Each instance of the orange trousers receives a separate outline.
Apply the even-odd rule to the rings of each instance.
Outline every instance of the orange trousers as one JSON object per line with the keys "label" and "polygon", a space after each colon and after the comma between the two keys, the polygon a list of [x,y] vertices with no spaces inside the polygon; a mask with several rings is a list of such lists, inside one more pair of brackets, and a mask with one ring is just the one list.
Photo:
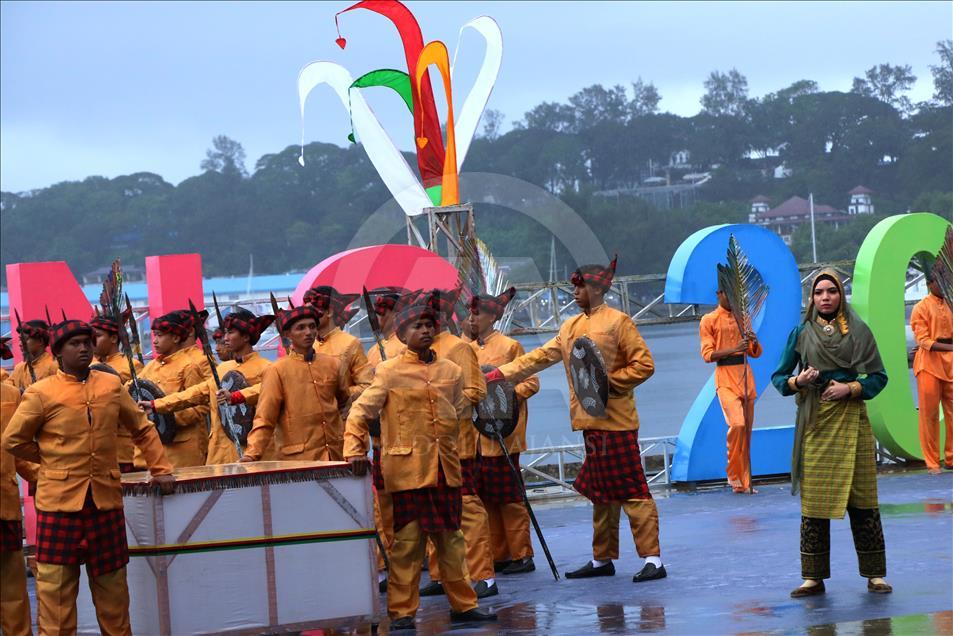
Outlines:
{"label": "orange trousers", "polygon": [[495,504],[485,504],[489,523],[490,540],[494,561],[520,560],[534,555],[530,534],[530,520],[529,515],[523,503],[515,503]]}
{"label": "orange trousers", "polygon": [[465,557],[466,549],[464,537],[460,530],[435,534],[423,534],[418,522],[414,520],[395,533],[390,556],[391,568],[388,578],[388,614],[391,620],[415,615],[419,605],[419,586],[426,539],[433,544],[436,557],[445,575],[442,583],[452,609],[461,612],[476,608],[478,604],[476,596],[467,579]]}
{"label": "orange trousers", "polygon": [[[475,495],[463,495],[461,527],[465,539],[466,555],[466,562],[469,579],[473,582],[489,579],[494,577],[493,555],[490,544],[490,528],[487,512],[480,498]],[[432,581],[442,581],[439,560],[431,546],[429,550],[429,573]]]}
{"label": "orange trousers", "polygon": [[940,454],[939,455],[940,437],[939,412],[941,404],[944,412],[945,428],[944,460],[947,466],[953,466],[953,382],[946,382],[925,371],[921,371],[917,376],[919,407],[919,436],[924,459],[928,468],[939,468]]}
{"label": "orange trousers", "polygon": [[24,636],[32,634],[30,605],[27,587],[24,556],[21,550],[14,551],[0,551],[0,634],[12,636]]}
{"label": "orange trousers", "polygon": [[628,517],[637,552],[640,557],[660,556],[659,535],[659,525],[657,509],[654,499],[631,499],[623,503],[593,504],[593,560],[616,560],[619,555],[619,533],[620,511],[624,509]]}
{"label": "orange trousers", "polygon": [[755,399],[750,396],[746,402],[745,398],[726,388],[718,388],[717,393],[728,428],[727,437],[727,465],[726,470],[728,481],[734,490],[749,490],[751,486],[750,445],[753,424]]}
{"label": "orange trousers", "polygon": [[[392,496],[388,493],[374,489],[374,507],[375,525],[389,560],[394,539],[393,522],[393,503]],[[378,571],[386,571],[384,559],[377,547],[377,554]]]}
{"label": "orange trousers", "polygon": [[[38,626],[40,636],[69,636],[75,634],[77,629],[77,610],[76,605],[80,576],[80,565],[58,565],[39,562],[36,580],[36,592],[38,607]],[[105,636],[132,636],[129,614],[129,598],[125,567],[106,574],[89,577],[89,585],[101,634]]]}

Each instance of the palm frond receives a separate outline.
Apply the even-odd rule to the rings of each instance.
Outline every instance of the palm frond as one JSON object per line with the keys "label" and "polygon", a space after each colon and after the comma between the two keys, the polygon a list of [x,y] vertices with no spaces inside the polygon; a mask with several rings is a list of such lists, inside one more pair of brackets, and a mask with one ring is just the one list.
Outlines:
{"label": "palm frond", "polygon": [[717,264],[719,288],[726,294],[731,312],[742,334],[753,331],[753,322],[762,309],[768,295],[769,289],[760,273],[749,261],[734,235],[730,235],[727,253],[727,264]]}
{"label": "palm frond", "polygon": [[497,296],[503,292],[508,286],[508,281],[505,276],[504,272],[492,254],[489,247],[481,239],[477,238],[476,243],[481,268],[484,279],[486,293]]}
{"label": "palm frond", "polygon": [[933,265],[932,275],[940,287],[947,305],[953,310],[953,226],[948,226],[944,241],[937,256]]}

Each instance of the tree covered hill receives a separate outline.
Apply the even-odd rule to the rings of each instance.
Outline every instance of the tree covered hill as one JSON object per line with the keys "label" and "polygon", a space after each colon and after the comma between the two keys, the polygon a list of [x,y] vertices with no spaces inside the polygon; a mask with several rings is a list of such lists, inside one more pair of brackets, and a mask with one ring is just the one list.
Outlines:
{"label": "tree covered hill", "polygon": [[[542,103],[530,111],[505,134],[500,133],[502,113],[486,112],[483,133],[472,145],[463,170],[513,176],[550,191],[578,212],[610,252],[619,250],[622,273],[662,272],[678,244],[694,230],[715,223],[746,221],[752,197],[765,194],[774,206],[791,196],[807,196],[841,209],[846,208],[849,190],[860,183],[874,190],[878,217],[865,217],[819,237],[819,258],[852,258],[868,229],[882,215],[927,210],[953,218],[953,43],[939,42],[940,64],[932,69],[937,93],[931,102],[914,105],[903,95],[913,82],[909,67],[882,65],[868,70],[849,93],[823,91],[807,79],[759,98],[748,97],[746,78],[735,70],[710,74],[700,112],[691,118],[658,112],[659,95],[654,86],[639,79],[630,87],[594,85],[581,90],[563,103]],[[244,273],[251,253],[257,272],[280,272],[305,268],[346,247],[364,220],[391,197],[361,147],[314,143],[305,148],[306,166],[298,165],[298,145],[260,157],[249,175],[240,143],[220,135],[200,165],[203,172],[174,186],[157,174],[139,172],[111,179],[95,176],[25,193],[1,193],[2,263],[65,259],[78,276],[119,256],[131,264],[150,254],[200,251],[208,276]],[[550,236],[536,221],[491,205],[477,204],[477,229],[497,255],[534,257],[539,271],[548,271]],[[653,178],[680,179],[675,156],[686,158],[691,171],[711,175],[690,206],[660,210],[644,199],[631,195],[603,196],[606,190],[629,192]],[[796,234],[793,247],[799,260],[810,258],[809,236]],[[791,176],[775,179],[775,169],[783,165]],[[559,249],[560,263],[569,257]]]}

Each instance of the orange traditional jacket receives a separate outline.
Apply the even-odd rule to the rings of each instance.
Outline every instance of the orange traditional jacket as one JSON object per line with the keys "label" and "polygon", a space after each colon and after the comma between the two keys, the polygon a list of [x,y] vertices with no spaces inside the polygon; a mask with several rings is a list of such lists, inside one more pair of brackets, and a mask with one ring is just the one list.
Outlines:
{"label": "orange traditional jacket", "polygon": [[[392,359],[400,355],[406,347],[399,339],[395,333],[387,337],[383,342],[385,351],[386,359]],[[382,360],[379,348],[375,341],[369,348],[366,355],[367,360],[372,369],[375,369]]]}
{"label": "orange traditional jacket", "polygon": [[[211,421],[206,465],[234,463],[239,459],[235,443],[227,437],[221,423],[221,417],[217,401],[217,389],[214,379],[210,377],[206,381],[155,401],[155,409],[161,413],[175,412],[191,407],[202,405],[208,406]],[[261,356],[255,351],[243,357],[241,362],[230,360],[217,366],[218,377],[222,379],[227,372],[235,370],[241,373],[249,385],[248,389],[259,386],[266,369],[271,366],[271,362]],[[265,450],[262,460],[269,461],[276,459],[273,440]],[[257,402],[260,391],[255,391],[244,401],[247,406],[253,408]]]}
{"label": "orange traditional jacket", "polygon": [[[631,318],[622,312],[603,304],[588,312],[571,317],[561,325],[558,335],[540,347],[498,368],[510,382],[519,382],[559,361],[563,361],[570,389],[570,414],[573,430],[638,430],[639,421],[635,406],[634,388],[654,374],[654,361],[644,341]],[[575,339],[584,335],[592,339],[601,352],[606,364],[610,388],[605,417],[594,417],[586,413],[576,399],[569,375],[569,360]]]}
{"label": "orange traditional jacket", "polygon": [[915,306],[911,315],[910,324],[918,345],[913,364],[914,373],[926,372],[945,382],[953,382],[953,351],[932,351],[931,348],[938,338],[953,339],[953,314],[943,299],[930,293]]}
{"label": "orange traditional jacket", "polygon": [[[20,494],[16,478],[17,472],[27,481],[35,482],[37,478],[37,464],[17,458],[4,450],[0,450],[0,520],[15,521],[22,519],[20,500]],[[2,435],[21,400],[21,395],[18,389],[8,384],[0,384],[0,435]]]}
{"label": "orange traditional jacket", "polygon": [[8,383],[7,381],[10,377],[10,373],[4,368],[0,367],[0,383],[7,383],[12,385],[12,383]]}
{"label": "orange traditional jacket", "polygon": [[309,361],[293,350],[264,371],[252,432],[248,436],[245,455],[257,460],[261,459],[278,429],[277,459],[285,461],[339,461],[343,459],[343,423],[340,417],[340,408],[349,398],[349,385],[347,375],[338,357],[317,353]]}
{"label": "orange traditional jacket", "polygon": [[116,449],[116,422],[128,429],[154,475],[172,473],[172,465],[166,457],[156,431],[116,376],[109,373],[91,370],[85,382],[61,371],[26,390],[21,403],[3,434],[2,449],[22,459],[39,463],[39,477],[35,501],[37,509],[50,512],[75,512],[81,510],[90,487],[95,506],[102,511],[122,508],[122,497]]}
{"label": "orange traditional jacket", "polygon": [[[701,356],[706,363],[713,363],[712,354],[716,351],[732,348],[740,342],[742,337],[736,321],[730,311],[718,306],[715,310],[703,316],[700,323]],[[739,397],[744,397],[746,384],[748,399],[753,399],[757,396],[754,375],[746,361],[744,365],[733,365],[717,366],[715,372],[715,389],[727,389]],[[762,349],[759,341],[750,342],[746,355],[753,358],[761,357]]]}
{"label": "orange traditional jacket", "polygon": [[[117,441],[117,456],[120,464],[132,464],[134,457],[134,445],[129,431],[124,427],[117,425],[117,434],[119,438]],[[119,374],[121,380],[125,385],[131,378],[131,374],[129,370],[129,364],[126,357],[121,352],[117,352],[103,359],[98,357],[94,361],[107,365],[113,369]],[[133,363],[137,376],[141,373],[143,366],[138,360],[133,359]]]}
{"label": "orange traditional jacket", "polygon": [[212,377],[211,370],[208,360],[201,345],[197,343],[193,346],[188,346],[183,349],[190,361],[195,365],[202,377],[207,379]]}
{"label": "orange traditional jacket", "polygon": [[[175,414],[177,431],[172,443],[167,445],[166,454],[174,466],[181,467],[204,465],[207,434],[205,427],[209,406],[207,401],[200,405],[180,411]],[[167,396],[198,384],[204,384],[204,379],[198,368],[190,361],[187,347],[167,356],[158,356],[146,365],[139,377],[153,381]],[[137,467],[144,467],[139,451],[135,454]]]}
{"label": "orange traditional jacket", "polygon": [[438,482],[438,466],[442,468],[448,487],[460,487],[462,483],[457,446],[459,423],[471,406],[463,391],[463,374],[457,365],[438,356],[430,363],[421,362],[416,353],[406,350],[398,357],[378,364],[373,382],[351,406],[346,426],[344,454],[346,458],[364,456],[367,452],[367,423],[379,417],[381,421],[382,445],[381,467],[387,493],[435,487]]}
{"label": "orange traditional jacket", "polygon": [[[495,330],[484,339],[482,346],[477,340],[467,340],[477,355],[479,366],[488,365],[498,367],[526,353],[519,342]],[[539,380],[535,374],[515,385],[515,392],[520,399],[518,420],[516,428],[504,441],[510,454],[521,452],[526,449],[526,429],[528,414],[527,400],[538,392],[540,387]],[[484,456],[502,456],[502,451],[497,440],[493,440],[480,435],[480,453]]]}
{"label": "orange traditional jacket", "polygon": [[[352,400],[359,396],[361,392],[369,386],[372,379],[372,370],[364,353],[360,340],[336,327],[325,336],[315,340],[313,347],[316,352],[340,358],[341,365],[348,377],[349,395]],[[346,404],[341,402],[341,409],[345,408]]]}
{"label": "orange traditional jacket", "polygon": [[[55,375],[59,368],[58,363],[48,351],[44,351],[37,359],[32,361],[34,371],[37,381]],[[32,384],[32,380],[28,366],[23,360],[20,363],[16,364],[11,374],[5,381],[15,386],[22,391]]]}
{"label": "orange traditional jacket", "polygon": [[479,433],[472,421],[472,408],[486,397],[486,382],[475,351],[462,339],[445,330],[435,336],[431,349],[440,357],[451,361],[459,366],[463,374],[463,393],[469,404],[461,417],[457,449],[460,459],[473,459],[477,453]]}

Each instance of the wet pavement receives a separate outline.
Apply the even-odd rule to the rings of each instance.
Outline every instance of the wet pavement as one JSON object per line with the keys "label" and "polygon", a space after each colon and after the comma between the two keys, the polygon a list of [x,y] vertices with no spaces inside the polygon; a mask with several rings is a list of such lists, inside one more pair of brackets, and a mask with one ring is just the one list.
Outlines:
{"label": "wet pavement", "polygon": [[[801,600],[790,599],[788,592],[799,584],[799,501],[789,493],[790,484],[761,485],[757,496],[736,495],[727,490],[657,495],[661,528],[662,557],[669,575],[665,580],[636,584],[630,578],[641,567],[624,520],[615,577],[554,581],[538,544],[535,573],[497,578],[501,594],[482,603],[498,612],[499,623],[479,627],[451,629],[445,598],[424,598],[418,616],[418,633],[497,634],[520,635],[669,633],[674,634],[953,634],[953,472],[933,477],[921,471],[880,475],[879,484],[888,560],[888,581],[895,587],[892,595],[876,595],[866,592],[866,580],[859,575],[848,521],[832,522],[832,578],[827,581],[827,595]],[[582,499],[536,506],[537,515],[560,572],[583,565],[591,556],[591,507]]]}
{"label": "wet pavement", "polygon": [[[790,484],[759,485],[759,495],[734,495],[728,489],[681,493],[655,492],[660,514],[662,557],[669,575],[664,580],[635,584],[630,579],[640,566],[624,517],[615,577],[554,581],[536,539],[536,572],[497,578],[500,594],[482,603],[499,614],[499,622],[473,627],[451,627],[446,598],[422,598],[417,621],[417,634],[514,635],[564,635],[661,633],[680,634],[795,634],[828,635],[953,634],[953,472],[933,477],[922,471],[881,474],[878,480],[888,559],[888,581],[895,588],[892,595],[868,594],[865,580],[859,577],[848,520],[832,522],[832,575],[825,595],[801,600],[790,599],[789,592],[800,583],[798,540],[800,515],[798,498],[789,495]],[[560,574],[584,564],[591,556],[591,506],[579,497],[534,506]],[[367,625],[350,630],[310,631],[305,634],[370,633]],[[385,619],[378,632],[388,633]]]}

